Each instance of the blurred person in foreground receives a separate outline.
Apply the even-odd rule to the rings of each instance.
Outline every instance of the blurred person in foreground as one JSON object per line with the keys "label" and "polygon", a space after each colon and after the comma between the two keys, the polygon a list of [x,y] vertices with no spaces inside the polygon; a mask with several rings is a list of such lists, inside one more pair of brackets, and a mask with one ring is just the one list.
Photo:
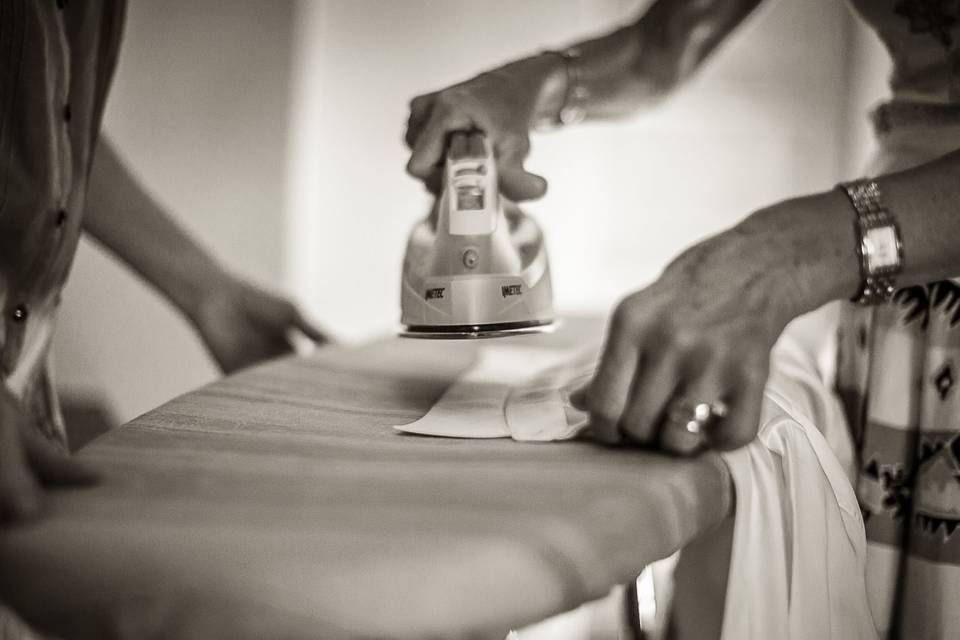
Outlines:
{"label": "blurred person in foreground", "polygon": [[[960,395],[955,391],[960,355],[960,288],[950,279],[960,274],[960,5],[914,0],[851,0],[854,9],[879,34],[893,58],[892,98],[872,114],[880,150],[866,179],[774,204],[746,216],[740,223],[689,248],[673,260],[654,283],[626,297],[613,311],[597,375],[574,399],[591,415],[592,430],[602,441],[655,446],[679,454],[740,448],[755,438],[772,347],[789,321],[832,301],[852,300],[840,314],[836,387],[844,402],[858,455],[856,488],[866,527],[870,607],[882,631],[896,637],[956,637],[960,632],[960,531]],[[634,23],[560,51],[547,51],[511,62],[411,102],[406,141],[412,151],[407,170],[436,191],[445,140],[451,131],[482,128],[495,147],[503,194],[517,201],[543,196],[547,181],[524,170],[531,128],[545,122],[553,125],[622,117],[655,105],[691,75],[762,0],[656,0]],[[694,418],[698,407],[709,419]]]}
{"label": "blurred person in foreground", "polygon": [[[212,357],[225,373],[291,350],[289,331],[299,331],[318,343],[325,339],[287,300],[251,285],[227,271],[181,230],[126,169],[107,140],[100,140],[101,119],[118,55],[125,9],[123,0],[2,0],[0,8],[0,383],[0,524],[27,518],[40,512],[44,487],[95,483],[97,473],[69,457],[66,434],[49,372],[48,353],[60,298],[82,231],[97,239],[169,299],[195,328]],[[27,637],[28,631],[0,606],[0,639]]]}

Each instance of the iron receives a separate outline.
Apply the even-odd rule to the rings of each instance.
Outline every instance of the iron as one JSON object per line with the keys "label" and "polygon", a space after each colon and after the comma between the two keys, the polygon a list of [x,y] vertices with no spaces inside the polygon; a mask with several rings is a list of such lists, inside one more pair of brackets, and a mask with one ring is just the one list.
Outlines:
{"label": "iron", "polygon": [[442,189],[429,215],[415,226],[409,237],[403,266],[401,300],[401,337],[444,339],[487,338],[548,331],[555,327],[550,272],[542,231],[535,220],[499,193],[494,158],[486,137],[481,131],[455,132],[450,137],[444,164]]}

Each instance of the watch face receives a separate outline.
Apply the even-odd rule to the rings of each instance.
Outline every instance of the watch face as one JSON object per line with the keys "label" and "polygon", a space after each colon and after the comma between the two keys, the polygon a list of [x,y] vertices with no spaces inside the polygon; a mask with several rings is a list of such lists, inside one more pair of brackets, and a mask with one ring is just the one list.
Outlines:
{"label": "watch face", "polygon": [[865,230],[862,237],[862,248],[868,270],[871,274],[883,269],[899,266],[900,261],[896,229],[891,225],[882,226]]}

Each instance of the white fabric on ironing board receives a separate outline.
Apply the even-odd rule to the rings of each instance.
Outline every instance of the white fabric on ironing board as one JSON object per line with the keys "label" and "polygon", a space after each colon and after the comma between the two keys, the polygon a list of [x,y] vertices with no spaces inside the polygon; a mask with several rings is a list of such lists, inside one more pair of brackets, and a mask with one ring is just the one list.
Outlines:
{"label": "white fabric on ironing board", "polygon": [[577,436],[587,424],[586,414],[573,408],[570,403],[570,393],[590,379],[594,370],[598,347],[588,347],[574,350],[513,345],[489,344],[480,348],[474,361],[445,392],[424,416],[414,422],[393,427],[399,431],[413,434],[462,438],[511,438],[522,441],[546,441],[570,439]]}
{"label": "white fabric on ironing board", "polygon": [[787,337],[774,349],[770,376],[765,393],[758,439],[745,448],[723,454],[735,484],[737,502],[721,635],[724,640],[748,638],[809,638],[847,640],[878,637],[869,606],[865,578],[866,545],[862,518],[848,475],[821,431],[841,434],[847,428],[838,401],[819,379],[813,359]]}

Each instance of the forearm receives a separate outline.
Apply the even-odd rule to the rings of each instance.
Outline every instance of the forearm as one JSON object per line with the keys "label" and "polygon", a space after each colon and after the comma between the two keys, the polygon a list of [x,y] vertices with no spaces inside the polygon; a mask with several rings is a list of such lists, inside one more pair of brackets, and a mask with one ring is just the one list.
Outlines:
{"label": "forearm", "polygon": [[[779,280],[793,306],[792,315],[799,315],[832,300],[850,298],[858,293],[862,281],[856,249],[855,213],[847,197],[837,189],[784,202],[753,214],[728,232],[744,239],[743,250],[747,252],[762,251],[773,280]],[[921,284],[960,275],[960,216],[956,213],[960,205],[960,151],[908,170],[875,177],[887,206],[898,222],[904,251],[903,270],[896,280],[899,287]]]}
{"label": "forearm", "polygon": [[904,270],[899,279],[899,285],[921,284],[932,281],[960,276],[960,152],[954,152],[912,169],[876,178],[887,206],[899,222],[904,250]]}
{"label": "forearm", "polygon": [[192,317],[206,295],[217,288],[224,278],[224,271],[205,250],[171,219],[163,209],[143,188],[119,158],[108,140],[104,139],[99,143],[89,182],[84,223],[84,230],[106,247],[163,294],[188,317]]}
{"label": "forearm", "polygon": [[[723,40],[760,4],[761,0],[658,0],[635,22],[599,37],[582,41],[572,45],[581,52],[577,63],[580,83],[588,96],[584,104],[587,118],[599,119],[620,117],[657,102],[694,73]],[[554,119],[563,105],[567,90],[567,76],[563,61],[558,56],[549,54],[530,57],[508,65],[542,87],[534,122]]]}

